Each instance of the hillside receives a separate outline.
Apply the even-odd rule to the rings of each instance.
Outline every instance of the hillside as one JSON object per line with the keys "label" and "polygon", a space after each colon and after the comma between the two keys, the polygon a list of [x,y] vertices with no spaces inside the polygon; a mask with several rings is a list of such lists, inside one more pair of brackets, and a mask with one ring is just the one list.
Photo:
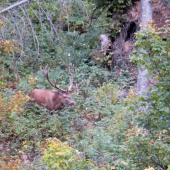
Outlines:
{"label": "hillside", "polygon": [[[0,109],[0,169],[5,170],[83,170],[170,170],[170,88],[169,84],[170,80],[170,6],[164,1],[152,1],[152,21],[145,24],[141,19],[143,15],[141,10],[142,2],[151,3],[147,0],[110,0],[106,1],[100,0],[72,0],[68,1],[56,0],[41,0],[37,1],[21,0],[1,0],[0,5]],[[150,80],[148,92],[137,93],[137,82],[139,85],[139,71],[149,70],[145,78]]]}

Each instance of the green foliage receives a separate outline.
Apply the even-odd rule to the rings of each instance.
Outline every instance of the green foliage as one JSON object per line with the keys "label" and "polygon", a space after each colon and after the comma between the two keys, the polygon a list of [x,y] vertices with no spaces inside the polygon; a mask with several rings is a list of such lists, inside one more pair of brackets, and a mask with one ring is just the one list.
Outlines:
{"label": "green foliage", "polygon": [[55,138],[51,139],[46,139],[46,145],[40,150],[44,150],[43,153],[43,158],[48,167],[47,169],[52,170],[50,169],[56,168],[60,170],[65,169],[73,169],[77,170],[82,169],[91,169],[94,165],[95,164],[91,161],[93,160],[87,160],[83,158],[81,158],[81,153],[74,149],[70,147],[65,143],[63,143],[57,139]]}
{"label": "green foliage", "polygon": [[72,168],[71,165],[74,160],[75,162],[75,157],[73,155],[75,152],[76,151],[67,145],[63,143],[56,139],[52,139],[54,140],[49,140],[47,144],[49,146],[44,146],[48,148],[44,150],[43,157],[43,158],[47,164],[48,165],[48,169],[52,169],[54,168],[61,169],[65,169]]}
{"label": "green foliage", "polygon": [[[147,29],[136,33],[137,40],[135,44],[137,47],[138,52],[130,58],[133,62],[137,60],[139,69],[141,65],[145,65],[145,68],[150,69],[150,77],[155,76],[156,83],[154,85],[150,90],[150,94],[145,98],[141,97],[131,102],[129,109],[130,110],[137,114],[135,121],[139,126],[142,126],[142,132],[135,130],[137,134],[130,137],[128,141],[129,145],[129,151],[131,151],[133,160],[141,160],[137,165],[142,168],[146,166],[146,162],[150,162],[151,165],[157,169],[166,169],[170,163],[169,156],[169,139],[170,133],[169,129],[170,119],[170,106],[169,102],[170,98],[169,88],[170,76],[170,70],[169,66],[170,60],[169,54],[170,48],[169,44],[170,44],[169,26],[168,25],[163,28],[159,29],[154,26],[146,26]],[[139,106],[139,101],[143,109],[137,110]],[[143,49],[149,52],[147,55],[142,49]],[[143,133],[143,129],[145,132],[145,128],[148,133]],[[146,111],[146,105],[149,108]],[[164,40],[166,36],[166,41]],[[138,148],[136,152],[136,148]]]}
{"label": "green foliage", "polygon": [[[146,129],[142,129],[138,128],[135,127],[129,131],[129,134],[127,142],[127,150],[124,155],[128,155],[132,159],[134,163],[137,162],[136,165],[138,167],[142,169],[143,168],[148,166],[146,165],[151,165],[151,166],[156,168],[157,169],[166,169],[166,168],[170,161],[169,154],[170,151],[169,146],[169,136],[167,132],[168,131],[160,131],[160,134],[152,134],[148,133]],[[140,160],[139,162],[137,161]]]}
{"label": "green foliage", "polygon": [[2,91],[5,87],[5,85],[7,85],[5,81],[6,76],[6,72],[4,68],[1,68],[0,82],[0,88]]}
{"label": "green foliage", "polygon": [[[170,106],[169,102],[170,98],[170,92],[169,94],[170,89],[169,85],[170,77],[169,78],[170,70],[169,65],[170,59],[169,54],[170,48],[169,43],[170,45],[170,36],[168,32],[169,31],[169,27],[162,29],[157,30],[157,28],[153,27],[148,27],[148,30],[136,33],[137,39],[135,45],[137,45],[137,49],[144,49],[149,50],[149,55],[148,55],[143,52],[139,52],[134,56],[132,56],[131,60],[134,61],[138,61],[139,65],[144,64],[145,68],[149,68],[150,70],[150,77],[152,77],[155,73],[156,77],[157,78],[155,78],[157,82],[150,91],[150,95],[146,101],[150,103],[149,109],[149,113],[142,116],[143,118],[144,116],[147,121],[148,120],[145,124],[142,120],[142,125],[144,123],[147,128],[152,129],[162,130],[165,129],[169,129],[169,124],[170,120],[169,113]],[[166,35],[166,42],[164,39]],[[147,34],[147,39],[146,37]],[[147,123],[150,122],[149,124]]]}
{"label": "green foliage", "polygon": [[113,10],[114,11],[119,12],[126,8],[126,7],[131,5],[132,3],[132,1],[130,0],[116,0],[114,1],[110,0],[106,1],[102,0],[90,0],[88,1],[96,4],[97,8],[101,9],[102,8],[109,8]]}
{"label": "green foliage", "polygon": [[[111,36],[116,38],[116,36],[120,31],[124,22],[127,22],[127,18],[125,14],[124,13],[132,4],[132,0],[113,0],[115,1],[110,0],[104,1],[106,0],[88,0],[88,2],[92,3],[94,6],[91,13],[92,13],[92,20],[94,17],[94,21],[95,23],[97,19],[99,24],[101,19],[105,30],[105,32],[110,33]],[[105,17],[106,16],[108,17]]]}
{"label": "green foliage", "polygon": [[100,103],[103,99],[105,102],[107,108],[108,103],[109,104],[115,104],[117,100],[119,92],[119,91],[116,86],[115,88],[114,85],[111,83],[107,83],[109,84],[103,84],[103,86],[98,88],[97,97],[97,101]]}

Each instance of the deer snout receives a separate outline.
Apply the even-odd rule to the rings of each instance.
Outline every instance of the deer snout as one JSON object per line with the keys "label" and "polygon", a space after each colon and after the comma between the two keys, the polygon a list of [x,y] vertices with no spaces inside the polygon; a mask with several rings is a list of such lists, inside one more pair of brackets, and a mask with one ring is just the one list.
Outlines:
{"label": "deer snout", "polygon": [[69,104],[69,106],[73,106],[74,105],[74,101],[71,101]]}

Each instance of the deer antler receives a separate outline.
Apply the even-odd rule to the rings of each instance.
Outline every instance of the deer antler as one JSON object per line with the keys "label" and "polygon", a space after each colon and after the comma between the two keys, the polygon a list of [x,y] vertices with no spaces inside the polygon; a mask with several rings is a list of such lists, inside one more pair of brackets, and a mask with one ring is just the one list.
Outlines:
{"label": "deer antler", "polygon": [[40,69],[41,71],[45,76],[50,84],[54,87],[60,90],[61,91],[65,92],[68,90],[64,90],[60,88],[57,86],[56,85],[56,80],[54,85],[49,79],[48,74],[48,73],[50,69],[50,66],[47,71],[48,63],[44,69],[43,69],[41,65]]}
{"label": "deer antler", "polygon": [[[63,61],[64,64],[68,69],[71,76],[70,79],[70,86],[68,87],[68,91],[73,92],[76,88],[76,86],[73,90],[72,88],[73,84],[73,79],[75,72],[75,68],[73,63],[73,71],[74,69],[73,74],[71,71],[69,66],[67,66]],[[72,89],[72,90],[71,91],[71,89]]]}

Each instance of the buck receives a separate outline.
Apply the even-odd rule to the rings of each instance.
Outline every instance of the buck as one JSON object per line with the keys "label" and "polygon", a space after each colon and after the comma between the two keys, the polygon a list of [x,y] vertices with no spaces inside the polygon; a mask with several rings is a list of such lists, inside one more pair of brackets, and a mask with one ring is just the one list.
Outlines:
{"label": "buck", "polygon": [[71,98],[71,94],[75,89],[76,88],[72,89],[73,85],[73,79],[75,72],[75,68],[73,64],[73,72],[71,72],[70,67],[69,67],[64,63],[66,67],[67,67],[70,74],[71,75],[70,80],[70,85],[67,90],[64,90],[60,88],[56,85],[56,81],[54,84],[49,80],[48,73],[50,69],[50,66],[48,69],[48,65],[43,69],[44,68],[40,67],[41,72],[43,73],[48,81],[52,86],[58,90],[58,92],[52,90],[34,89],[28,96],[33,99],[30,100],[30,102],[38,103],[37,104],[39,105],[44,107],[44,106],[49,110],[60,110],[64,108],[66,106],[70,106],[74,105],[74,101]]}

